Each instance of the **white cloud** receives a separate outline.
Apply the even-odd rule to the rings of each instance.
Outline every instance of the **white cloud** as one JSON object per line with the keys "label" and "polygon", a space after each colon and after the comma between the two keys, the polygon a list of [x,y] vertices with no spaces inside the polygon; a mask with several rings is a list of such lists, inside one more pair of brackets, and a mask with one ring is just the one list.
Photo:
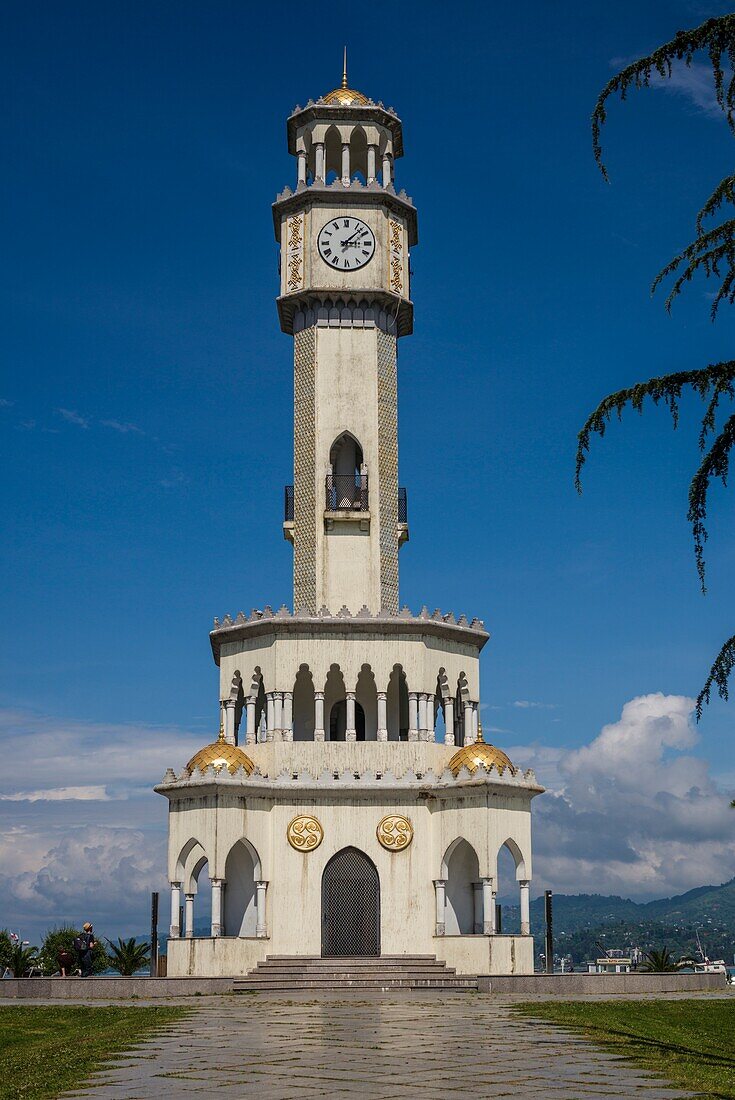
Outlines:
{"label": "white cloud", "polygon": [[699,740],[691,720],[694,703],[690,698],[657,693],[635,698],[624,705],[619,721],[606,726],[591,743],[573,751],[536,746],[511,748],[510,757],[534,767],[547,792],[534,802],[534,854],[537,887],[548,886],[560,892],[616,893],[641,898],[679,893],[709,882],[719,883],[735,875],[735,851],[732,844],[733,821],[729,798],[712,779],[707,761],[689,752]]}
{"label": "white cloud", "polygon": [[103,801],[108,799],[107,791],[105,786],[78,786],[72,787],[49,788],[42,790],[20,791],[9,794],[0,795],[0,801],[27,801],[31,802],[42,801],[94,800]]}
{"label": "white cloud", "polygon": [[[685,97],[700,112],[712,118],[723,118],[723,112],[716,100],[713,70],[708,62],[694,61],[688,66],[683,62],[674,63],[670,77],[663,77],[655,71],[651,74],[650,87]],[[617,71],[639,59],[637,57],[612,58],[609,65]],[[724,76],[726,82],[729,78],[730,74],[726,69]]]}
{"label": "white cloud", "polygon": [[89,420],[74,410],[63,408],[59,408],[55,411],[67,422],[86,429],[89,427]]}
{"label": "white cloud", "polygon": [[126,434],[131,433],[143,435],[144,434],[143,430],[133,423],[126,422],[122,422],[113,419],[109,420],[102,420],[101,423],[103,426],[108,427],[122,434]]}
{"label": "white cloud", "polygon": [[515,700],[511,705],[516,708],[525,709],[556,709],[558,705],[556,704],[525,700]]}

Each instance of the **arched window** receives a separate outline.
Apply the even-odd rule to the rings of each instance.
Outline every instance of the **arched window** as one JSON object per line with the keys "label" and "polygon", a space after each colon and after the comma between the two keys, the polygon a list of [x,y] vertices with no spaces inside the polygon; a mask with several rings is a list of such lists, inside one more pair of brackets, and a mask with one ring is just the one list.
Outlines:
{"label": "arched window", "polygon": [[353,129],[350,140],[350,167],[352,179],[359,179],[365,185],[367,181],[367,139],[364,130],[359,125]]}
{"label": "arched window", "polygon": [[325,684],[325,694],[324,707],[326,736],[328,740],[345,740],[346,720],[346,693],[344,679],[339,666],[335,664],[331,666]]}
{"label": "arched window", "polygon": [[[362,666],[356,685],[356,720],[357,740],[375,741],[377,737],[377,692],[375,680],[371,667],[367,664]],[[359,724],[360,720],[358,716],[360,709],[363,713],[362,722],[362,732]]]}
{"label": "arched window", "polygon": [[356,438],[349,432],[343,432],[334,442],[330,450],[329,459],[331,473],[327,480],[327,510],[337,510],[366,511],[368,506],[368,494],[367,471],[365,466],[362,447]]}
{"label": "arched window", "polygon": [[498,852],[496,877],[497,903],[500,908],[500,927],[496,927],[496,931],[506,934],[519,934],[521,930],[520,896],[519,881],[526,879],[525,862],[520,848],[516,842],[510,838],[503,843]]}
{"label": "arched window", "polygon": [[409,724],[409,703],[406,677],[401,665],[395,665],[389,680],[387,692],[387,724],[389,741],[407,741]]}
{"label": "arched window", "polygon": [[293,741],[313,741],[315,726],[315,699],[313,679],[307,664],[301,664],[294,684],[293,705]]}
{"label": "arched window", "polygon": [[225,866],[224,917],[224,936],[255,937],[257,924],[256,889],[256,881],[261,877],[260,862],[257,852],[250,842],[243,838],[235,843],[228,855]]}
{"label": "arched window", "polygon": [[341,158],[342,144],[340,134],[336,127],[331,126],[327,132],[325,142],[325,183],[329,184],[335,180],[341,178]]}
{"label": "arched window", "polygon": [[475,894],[475,885],[479,880],[479,866],[477,854],[472,846],[462,838],[458,838],[447,850],[443,863],[443,876],[446,881],[445,926],[447,935],[461,935],[472,934],[476,931]]}

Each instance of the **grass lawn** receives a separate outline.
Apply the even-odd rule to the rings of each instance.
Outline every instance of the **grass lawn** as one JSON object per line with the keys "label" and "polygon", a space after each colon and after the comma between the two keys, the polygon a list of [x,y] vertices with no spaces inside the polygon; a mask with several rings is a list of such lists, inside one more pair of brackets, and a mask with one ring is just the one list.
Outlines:
{"label": "grass lawn", "polygon": [[696,999],[670,1000],[524,1003],[515,1007],[520,1014],[574,1029],[596,1043],[614,1047],[616,1052],[663,1076],[672,1084],[709,1098],[735,1098],[735,998],[717,1000]]}
{"label": "grass lawn", "polygon": [[61,1092],[81,1085],[106,1057],[130,1049],[156,1029],[180,1018],[187,1010],[176,1007],[103,1006],[97,1007],[57,1005],[31,1006],[0,1006],[0,1100],[39,1100],[58,1096]]}

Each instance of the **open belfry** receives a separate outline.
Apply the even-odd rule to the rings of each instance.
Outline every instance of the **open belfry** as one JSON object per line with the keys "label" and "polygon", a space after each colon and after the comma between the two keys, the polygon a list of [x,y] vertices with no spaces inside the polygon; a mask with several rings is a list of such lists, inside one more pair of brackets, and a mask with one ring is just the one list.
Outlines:
{"label": "open belfry", "polygon": [[[531,800],[542,791],[531,771],[521,772],[502,751],[484,741],[479,720],[479,656],[489,637],[481,620],[399,606],[399,552],[409,537],[406,491],[398,484],[397,347],[413,330],[409,254],[417,242],[417,215],[410,196],[394,187],[395,164],[403,154],[402,124],[395,112],[347,86],[346,68],[340,88],[293,111],[287,122],[288,150],[296,159],[296,187],[283,190],[272,207],[280,251],[279,321],[294,343],[294,481],[285,491],[284,535],[293,547],[293,610],[268,608],[217,620],[209,638],[220,675],[220,734],[180,771],[169,770],[156,790],[169,799],[168,877],[172,888],[168,975],[227,976],[286,974],[289,966],[332,967],[330,974],[375,973],[375,968],[420,984],[452,976],[533,973],[533,942],[530,934]],[[505,932],[497,924],[498,856],[504,845],[514,858],[519,931]]]}

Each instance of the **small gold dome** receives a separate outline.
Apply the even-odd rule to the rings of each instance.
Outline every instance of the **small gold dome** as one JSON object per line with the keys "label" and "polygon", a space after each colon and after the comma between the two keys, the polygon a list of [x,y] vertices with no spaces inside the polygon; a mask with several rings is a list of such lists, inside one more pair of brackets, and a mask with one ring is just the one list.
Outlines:
{"label": "small gold dome", "polygon": [[225,741],[224,730],[220,729],[219,740],[200,749],[187,764],[186,769],[191,776],[196,769],[203,770],[212,765],[217,773],[224,767],[233,775],[241,766],[248,775],[252,774],[255,765],[243,750]]}
{"label": "small gold dome", "polygon": [[323,103],[332,105],[347,106],[355,106],[368,104],[369,101],[367,97],[358,91],[347,87],[346,84],[333,90],[323,97]]}
{"label": "small gold dome", "polygon": [[516,769],[506,754],[495,746],[485,743],[482,732],[483,727],[479,726],[477,738],[474,744],[462,747],[452,756],[448,766],[455,779],[463,767],[467,768],[470,774],[474,774],[480,766],[489,771],[493,766],[501,775],[507,767],[514,775]]}

